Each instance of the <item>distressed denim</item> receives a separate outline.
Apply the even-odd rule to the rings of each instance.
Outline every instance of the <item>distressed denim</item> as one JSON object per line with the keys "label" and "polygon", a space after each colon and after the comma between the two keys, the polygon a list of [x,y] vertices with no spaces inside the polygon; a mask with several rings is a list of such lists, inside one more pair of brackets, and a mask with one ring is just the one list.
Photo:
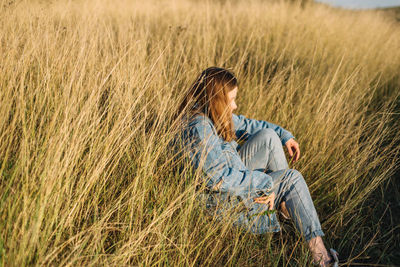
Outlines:
{"label": "distressed denim", "polygon": [[[297,197],[309,194],[308,190],[300,174],[293,170],[279,171],[287,168],[287,163],[281,146],[294,136],[280,126],[264,121],[254,120],[232,114],[236,137],[245,142],[241,148],[236,141],[228,142],[218,135],[213,123],[207,116],[197,115],[185,120],[182,135],[183,144],[194,168],[201,168],[204,174],[204,182],[209,190],[208,193],[202,195],[205,199],[206,207],[215,211],[216,216],[223,220],[227,216],[232,216],[235,224],[254,233],[276,232],[281,229],[275,213],[269,213],[267,205],[255,203],[253,198],[275,192],[277,196],[277,203],[286,199],[289,211],[293,218],[299,218],[298,222],[299,230],[303,232],[307,238],[312,235],[319,235],[323,233],[318,231],[319,220],[312,228],[301,217],[304,212],[311,212],[307,216],[316,214],[312,203],[306,202],[300,208],[295,204]],[[217,191],[213,191],[217,184],[222,181]],[[268,166],[270,173],[265,173],[264,169]],[[267,135],[274,136],[269,141]],[[296,192],[300,196],[295,197]],[[313,223],[316,219],[310,219]],[[303,181],[304,187],[300,186]]]}

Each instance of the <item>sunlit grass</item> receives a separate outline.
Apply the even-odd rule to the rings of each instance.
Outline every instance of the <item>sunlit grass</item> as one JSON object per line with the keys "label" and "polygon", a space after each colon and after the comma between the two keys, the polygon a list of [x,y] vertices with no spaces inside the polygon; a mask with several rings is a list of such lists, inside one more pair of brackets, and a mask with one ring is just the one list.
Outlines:
{"label": "sunlit grass", "polygon": [[378,218],[370,217],[364,208],[377,194],[372,194],[392,176],[399,162],[400,30],[396,22],[372,11],[359,13],[335,10],[324,6],[262,1],[176,1],[63,1],[47,3],[38,1],[2,1],[0,7],[0,169],[1,222],[0,257],[3,266],[44,265],[222,265],[255,266],[308,265],[310,261],[306,246],[290,224],[284,222],[282,233],[253,236],[239,231],[226,222],[218,222],[202,210],[196,187],[203,177],[197,173],[193,174],[184,158],[174,157],[176,152],[169,145],[178,130],[173,115],[183,95],[202,69],[214,65],[229,68],[237,74],[239,82],[238,113],[279,124],[293,133],[301,145],[302,159],[292,167],[301,171],[306,179],[321,219],[329,246],[335,247],[349,263],[355,261],[382,262],[369,256],[367,250],[377,245],[375,231],[386,231],[379,243],[384,250],[392,245],[393,224],[380,229],[379,218],[385,211],[374,213]]}

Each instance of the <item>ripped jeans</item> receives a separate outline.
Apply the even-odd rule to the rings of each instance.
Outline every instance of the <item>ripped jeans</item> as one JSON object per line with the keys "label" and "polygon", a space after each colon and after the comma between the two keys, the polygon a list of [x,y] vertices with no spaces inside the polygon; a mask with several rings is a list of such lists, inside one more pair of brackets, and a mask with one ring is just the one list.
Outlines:
{"label": "ripped jeans", "polygon": [[301,173],[293,169],[288,169],[288,164],[283,149],[281,141],[275,131],[271,129],[262,129],[252,136],[239,148],[238,152],[247,168],[251,170],[255,170],[264,171],[272,177],[274,185],[273,191],[276,195],[275,202],[277,208],[282,201],[286,201],[286,207],[291,217],[294,221],[297,230],[301,232],[307,241],[318,236],[324,236],[317,213],[312,200],[306,183]]}

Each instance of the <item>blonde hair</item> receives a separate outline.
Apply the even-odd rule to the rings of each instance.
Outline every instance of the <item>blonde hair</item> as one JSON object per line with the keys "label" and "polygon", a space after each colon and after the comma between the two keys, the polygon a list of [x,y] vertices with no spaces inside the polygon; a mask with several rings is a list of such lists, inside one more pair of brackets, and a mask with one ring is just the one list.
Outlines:
{"label": "blonde hair", "polygon": [[228,92],[232,91],[239,85],[233,73],[225,69],[216,67],[210,67],[203,71],[191,87],[182,102],[179,108],[179,113],[190,113],[187,115],[203,114],[207,116],[212,120],[217,132],[224,140],[229,142],[236,139],[232,118],[232,113],[229,107]]}

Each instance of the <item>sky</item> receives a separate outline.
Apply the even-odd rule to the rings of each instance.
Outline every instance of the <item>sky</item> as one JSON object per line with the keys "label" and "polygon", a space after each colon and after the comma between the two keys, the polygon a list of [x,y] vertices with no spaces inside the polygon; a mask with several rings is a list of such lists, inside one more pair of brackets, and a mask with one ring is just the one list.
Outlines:
{"label": "sky", "polygon": [[327,3],[332,5],[346,8],[361,9],[368,8],[387,7],[400,6],[400,0],[315,0],[318,2]]}

